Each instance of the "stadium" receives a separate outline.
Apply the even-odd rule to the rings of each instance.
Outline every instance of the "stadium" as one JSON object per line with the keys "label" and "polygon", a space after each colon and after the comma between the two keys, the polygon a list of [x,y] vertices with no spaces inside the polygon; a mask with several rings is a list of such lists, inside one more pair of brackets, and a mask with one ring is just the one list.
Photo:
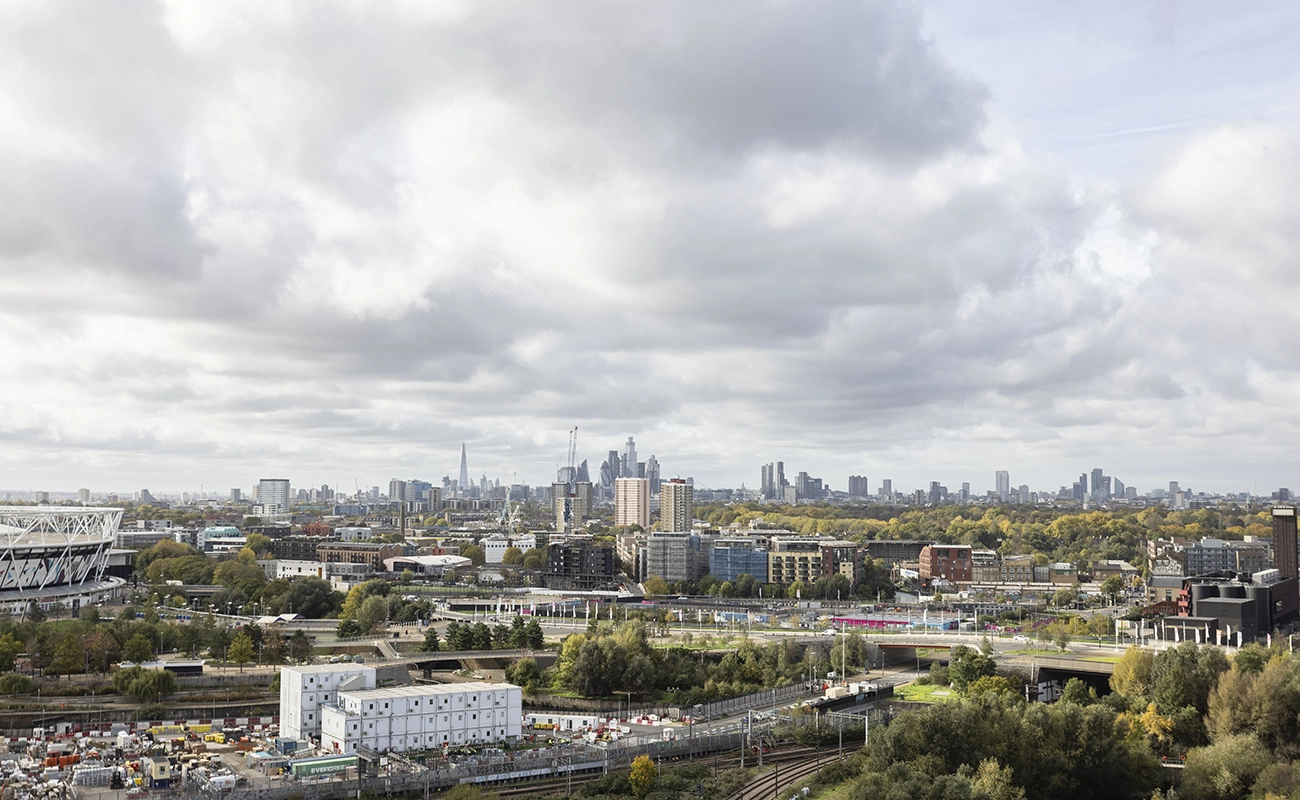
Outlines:
{"label": "stadium", "polygon": [[47,507],[0,507],[0,612],[22,613],[35,604],[47,611],[58,604],[72,607],[74,613],[82,604],[97,604],[120,594],[125,581],[104,575],[123,511],[116,508]]}

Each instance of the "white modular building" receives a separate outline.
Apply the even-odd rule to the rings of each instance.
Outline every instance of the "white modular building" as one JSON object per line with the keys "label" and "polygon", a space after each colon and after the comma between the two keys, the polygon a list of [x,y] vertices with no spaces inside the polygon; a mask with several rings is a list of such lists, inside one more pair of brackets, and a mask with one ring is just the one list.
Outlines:
{"label": "white modular building", "polygon": [[310,738],[319,739],[321,735],[321,708],[336,703],[340,689],[373,689],[376,685],[376,672],[373,667],[347,663],[282,667],[280,675],[280,736],[301,740]]}
{"label": "white modular building", "polygon": [[328,751],[343,754],[354,753],[359,744],[378,751],[403,752],[453,746],[517,742],[521,734],[522,708],[522,690],[515,685],[473,682],[456,684],[412,686],[339,692],[337,704],[321,707],[321,746]]}

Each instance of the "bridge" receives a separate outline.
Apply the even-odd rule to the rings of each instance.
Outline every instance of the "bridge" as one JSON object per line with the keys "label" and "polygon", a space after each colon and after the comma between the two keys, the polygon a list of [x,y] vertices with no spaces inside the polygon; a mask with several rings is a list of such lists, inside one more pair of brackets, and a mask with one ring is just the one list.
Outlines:
{"label": "bridge", "polygon": [[476,650],[458,651],[441,651],[400,654],[392,645],[391,640],[379,638],[349,640],[348,645],[372,646],[379,650],[384,659],[383,664],[393,664],[416,665],[440,661],[458,661],[492,659],[511,659],[535,656],[535,651],[527,649]]}

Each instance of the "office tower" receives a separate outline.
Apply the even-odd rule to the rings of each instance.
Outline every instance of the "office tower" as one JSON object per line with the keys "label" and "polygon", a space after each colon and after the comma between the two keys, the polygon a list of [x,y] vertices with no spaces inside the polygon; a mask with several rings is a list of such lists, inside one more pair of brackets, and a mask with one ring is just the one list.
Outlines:
{"label": "office tower", "polygon": [[598,496],[603,501],[612,501],[615,496],[615,483],[617,479],[616,454],[611,451],[611,456],[614,456],[614,461],[608,458],[602,463],[600,468]]}
{"label": "office tower", "polygon": [[585,459],[578,465],[577,469],[576,480],[580,482],[590,482],[590,478],[587,459]]}
{"label": "office tower", "polygon": [[1274,494],[1274,499],[1283,502],[1289,502],[1294,499],[1292,491],[1289,488],[1283,487],[1277,490]]}
{"label": "office tower", "polygon": [[1277,506],[1272,509],[1274,562],[1283,578],[1300,578],[1300,566],[1297,562],[1297,529],[1296,508],[1292,506]]}
{"label": "office tower", "polygon": [[1170,481],[1168,490],[1170,497],[1182,491],[1179,485],[1179,481]]}
{"label": "office tower", "polygon": [[932,505],[940,505],[941,499],[940,484],[936,481],[932,481],[930,484],[928,496],[928,502]]}
{"label": "office tower", "polygon": [[1089,488],[1088,473],[1081,473],[1078,484],[1080,493],[1077,499],[1082,500],[1089,494]]}
{"label": "office tower", "polygon": [[1009,472],[1004,470],[999,470],[995,472],[995,491],[1000,500],[1005,503],[1008,499],[1010,494],[1010,485]]}
{"label": "office tower", "polygon": [[1112,478],[1112,486],[1113,496],[1119,498],[1126,498],[1126,486],[1119,478]]}
{"label": "office tower", "polygon": [[615,525],[624,526],[637,525],[643,529],[649,529],[650,523],[649,501],[650,497],[649,479],[640,478],[617,478],[615,486]]}
{"label": "office tower", "polygon": [[774,499],[776,495],[775,468],[775,464],[770,462],[761,466],[761,475],[760,490],[761,494],[764,499]]}
{"label": "office tower", "polygon": [[693,486],[682,479],[674,478],[661,484],[660,503],[660,519],[659,530],[664,531],[692,531],[694,517]]}
{"label": "office tower", "polygon": [[971,494],[970,489],[970,482],[963,482],[961,486],[960,499],[963,504],[969,502]]}
{"label": "office tower", "polygon": [[621,464],[619,454],[617,450],[608,450],[607,461],[611,468],[612,478],[624,477],[628,477],[621,472]]}
{"label": "office tower", "polygon": [[1030,493],[1028,485],[1020,485],[1018,491],[1018,499],[1021,504],[1030,502]]}
{"label": "office tower", "polygon": [[230,501],[237,503],[242,501],[242,493],[241,489],[237,488],[232,488],[230,491]]}
{"label": "office tower", "polygon": [[1105,500],[1103,483],[1104,479],[1104,474],[1102,468],[1095,468],[1091,471],[1090,490],[1089,495],[1096,501],[1100,501]]}
{"label": "office tower", "polygon": [[892,486],[892,479],[886,479],[882,481],[881,495],[884,499],[892,499],[893,495]]}
{"label": "office tower", "polygon": [[1125,495],[1126,499],[1135,500],[1138,498],[1138,492],[1136,487],[1128,486],[1125,490]]}
{"label": "office tower", "polygon": [[461,492],[467,492],[470,482],[467,465],[467,455],[465,443],[462,443],[462,449],[460,461],[460,468],[459,472],[458,485]]}
{"label": "office tower", "polygon": [[654,454],[651,454],[645,463],[645,478],[649,481],[650,491],[652,495],[659,493],[661,484],[660,473],[660,466]]}
{"label": "office tower", "polygon": [[83,505],[90,503],[90,490],[83,488],[78,490],[78,501]]}
{"label": "office tower", "polygon": [[637,477],[637,456],[633,437],[629,436],[625,444],[620,463],[620,477]]}
{"label": "office tower", "polygon": [[863,498],[869,496],[869,482],[867,477],[852,475],[848,479],[848,493],[851,498]]}
{"label": "office tower", "polygon": [[271,513],[287,511],[291,502],[290,483],[289,479],[260,479],[258,483],[258,503],[266,508]]}
{"label": "office tower", "polygon": [[786,489],[790,486],[786,480],[784,472],[784,465],[782,461],[777,461],[775,468],[775,484],[776,494],[778,498],[784,498]]}

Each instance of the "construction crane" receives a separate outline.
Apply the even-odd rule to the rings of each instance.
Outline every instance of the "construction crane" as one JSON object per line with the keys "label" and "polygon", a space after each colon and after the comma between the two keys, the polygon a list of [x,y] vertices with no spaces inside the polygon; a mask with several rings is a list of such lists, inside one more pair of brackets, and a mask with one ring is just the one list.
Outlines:
{"label": "construction crane", "polygon": [[576,425],[570,432],[567,457],[567,478],[563,510],[564,532],[572,532],[574,525],[573,514],[577,491],[576,482],[576,446],[578,429]]}

